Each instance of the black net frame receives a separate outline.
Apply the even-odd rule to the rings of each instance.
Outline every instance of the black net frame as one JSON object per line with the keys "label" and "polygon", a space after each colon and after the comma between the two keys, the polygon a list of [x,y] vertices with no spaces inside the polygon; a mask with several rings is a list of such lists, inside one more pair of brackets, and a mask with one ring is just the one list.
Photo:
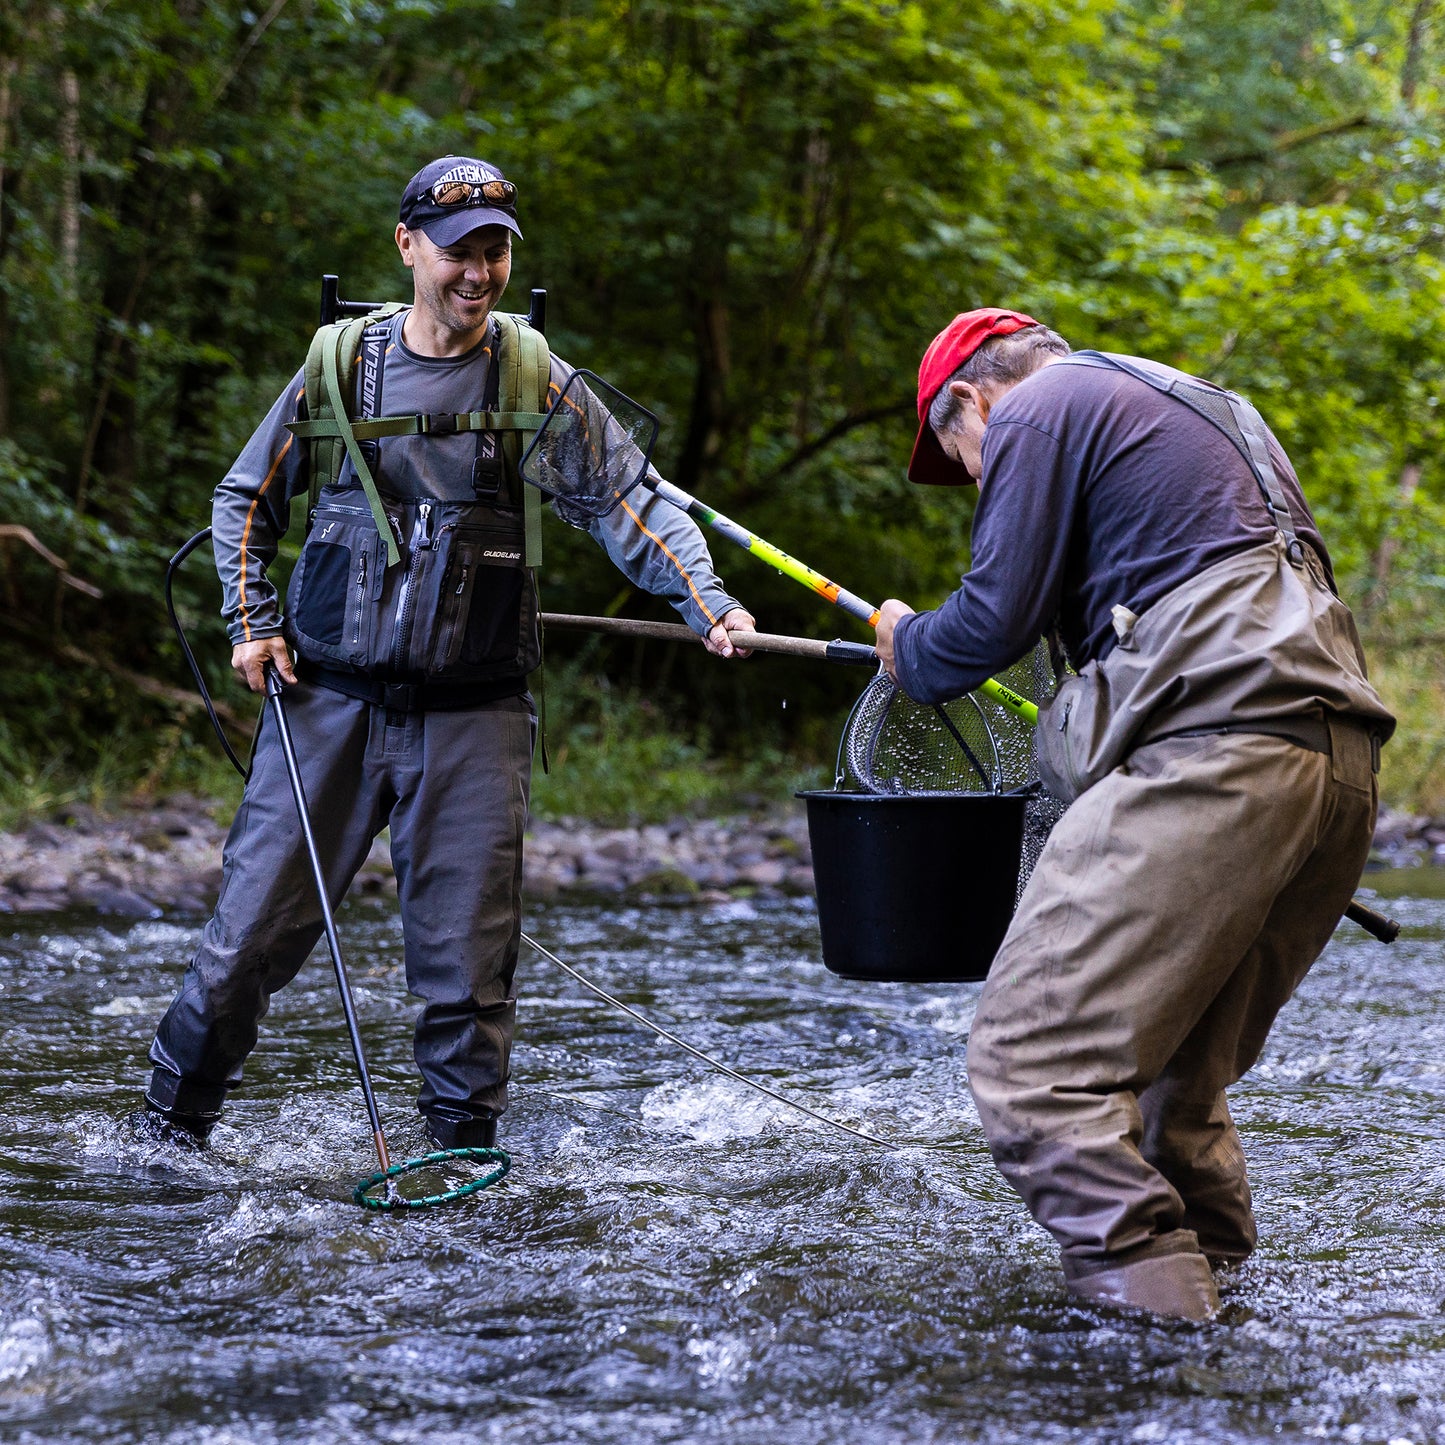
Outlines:
{"label": "black net frame", "polygon": [[552,498],[558,514],[573,525],[585,527],[589,521],[607,516],[647,477],[659,429],[658,417],[592,372],[579,368],[569,377],[521,459],[520,470],[524,480]]}

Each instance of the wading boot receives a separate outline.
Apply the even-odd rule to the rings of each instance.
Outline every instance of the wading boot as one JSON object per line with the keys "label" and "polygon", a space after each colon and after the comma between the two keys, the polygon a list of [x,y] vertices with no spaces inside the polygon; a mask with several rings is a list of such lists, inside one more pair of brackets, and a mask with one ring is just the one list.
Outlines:
{"label": "wading boot", "polygon": [[1093,1269],[1086,1273],[1070,1273],[1066,1279],[1068,1289],[1077,1296],[1094,1303],[1144,1311],[1160,1317],[1203,1323],[1215,1318],[1221,1304],[1208,1262],[1201,1253],[1179,1252],[1146,1257],[1127,1263]]}
{"label": "wading boot", "polygon": [[215,1119],[206,1120],[191,1116],[168,1116],[148,1104],[145,1108],[132,1112],[123,1122],[140,1141],[174,1147],[182,1152],[197,1153],[207,1150],[207,1138]]}
{"label": "wading boot", "polygon": [[444,1106],[436,1106],[425,1118],[428,1137],[440,1149],[474,1148],[495,1148],[497,1133],[497,1116],[488,1114],[472,1115]]}
{"label": "wading boot", "polygon": [[156,1142],[170,1144],[192,1152],[206,1149],[209,1134],[220,1117],[225,1095],[224,1087],[188,1083],[166,1069],[156,1067],[144,1097],[144,1109],[127,1120],[137,1133]]}

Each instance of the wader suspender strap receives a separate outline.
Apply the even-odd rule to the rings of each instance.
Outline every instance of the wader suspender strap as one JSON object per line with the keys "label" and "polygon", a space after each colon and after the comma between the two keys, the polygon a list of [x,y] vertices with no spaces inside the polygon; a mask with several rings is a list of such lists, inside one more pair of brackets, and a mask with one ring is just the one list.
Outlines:
{"label": "wader suspender strap", "polygon": [[1248,445],[1254,470],[1265,492],[1267,502],[1277,527],[1286,539],[1288,556],[1297,567],[1303,563],[1303,547],[1297,535],[1288,505],[1268,454],[1266,426],[1256,408],[1245,399],[1232,392],[1225,391],[1224,395],[1233,411],[1236,423]]}
{"label": "wader suspender strap", "polygon": [[[513,477],[520,477],[520,461],[525,445],[545,419],[548,384],[550,379],[550,354],[543,336],[504,314],[497,314],[496,319],[499,336],[497,355],[503,396],[512,408],[530,403],[543,409],[538,412],[511,412],[518,420],[518,425],[503,431],[502,444],[508,472]],[[541,517],[542,495],[537,488],[522,484],[524,516],[524,564],[530,568],[540,568],[542,556]]]}
{"label": "wader suspender strap", "polygon": [[[372,417],[379,413],[383,401],[384,361],[390,336],[389,321],[365,327],[360,340],[357,360],[360,365],[359,377],[342,374],[340,379],[348,395],[357,398],[357,410],[361,418]],[[363,440],[359,443],[362,454],[373,473],[373,482],[380,471],[381,446],[379,440]]]}
{"label": "wader suspender strap", "polygon": [[[1071,353],[1067,359],[1082,364],[1119,370],[1144,382],[1159,392],[1170,395],[1216,427],[1241,453],[1255,476],[1277,530],[1285,537],[1288,558],[1295,567],[1303,565],[1303,548],[1297,534],[1287,500],[1268,454],[1266,426],[1259,412],[1250,402],[1230,391],[1217,389],[1176,376],[1165,379],[1117,355],[1092,351]],[[1215,417],[1184,393],[1189,385],[1227,402],[1241,436],[1236,437]]]}
{"label": "wader suspender strap", "polygon": [[[477,500],[495,505],[506,502],[509,494],[502,489],[506,474],[500,434],[494,431],[478,431],[476,437],[470,476],[470,483],[473,495]],[[483,412],[495,412],[499,410],[501,367],[498,360],[500,329],[495,323],[489,333],[487,349],[490,357],[481,399]]]}
{"label": "wader suspender strap", "polygon": [[346,401],[339,377],[338,352],[345,338],[345,328],[338,332],[333,343],[327,344],[323,351],[323,382],[326,394],[334,413],[334,426],[344,442],[386,549],[388,567],[400,562],[400,551],[369,466],[362,452],[348,413]]}

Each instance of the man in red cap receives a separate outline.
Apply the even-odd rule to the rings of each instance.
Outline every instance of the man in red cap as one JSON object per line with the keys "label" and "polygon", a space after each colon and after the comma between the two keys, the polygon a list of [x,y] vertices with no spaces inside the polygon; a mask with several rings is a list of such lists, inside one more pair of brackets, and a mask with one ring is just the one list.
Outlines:
{"label": "man in red cap", "polygon": [[969,571],[960,588],[932,613],[886,601],[877,628],[880,657],[907,694],[926,703],[959,696],[1022,657],[1049,632],[1074,668],[1038,722],[1039,770],[1052,792],[1073,802],[1046,844],[980,998],[967,1054],[971,1086],[996,1163],[1059,1244],[1068,1288],[1086,1299],[1203,1321],[1219,1308],[1212,1269],[1242,1262],[1257,1242],[1243,1155],[1224,1094],[1258,1058],[1273,1020],[1327,942],[1357,883],[1372,839],[1379,749],[1395,723],[1368,683],[1353,620],[1336,595],[1327,554],[1287,457],[1249,402],[1166,366],[1132,357],[1073,352],[1057,334],[1017,311],[962,313],[932,341],[920,367],[918,436],[908,474],[921,484],[980,484]]}

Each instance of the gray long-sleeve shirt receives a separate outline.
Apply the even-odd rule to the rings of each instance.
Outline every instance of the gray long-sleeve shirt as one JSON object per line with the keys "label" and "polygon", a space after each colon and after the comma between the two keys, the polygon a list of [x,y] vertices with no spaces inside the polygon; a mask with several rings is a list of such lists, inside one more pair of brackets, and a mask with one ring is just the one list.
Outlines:
{"label": "gray long-sleeve shirt", "polygon": [[[222,611],[233,644],[282,634],[280,601],[267,573],[288,526],[290,500],[310,487],[306,449],[285,427],[303,414],[304,376],[300,370],[282,392],[217,489],[213,501],[213,547],[224,594]],[[685,513],[640,487],[605,518],[589,523],[588,531],[634,584],[668,600],[694,630],[703,635],[738,603],[723,588],[700,530]],[[480,409],[493,349],[493,335],[460,357],[436,358],[413,353],[401,340],[405,311],[391,319],[380,401],[382,414],[467,412]],[[379,469],[383,489],[401,495],[470,501],[474,435],[382,438]],[[574,370],[553,354],[549,396],[557,394]]]}

